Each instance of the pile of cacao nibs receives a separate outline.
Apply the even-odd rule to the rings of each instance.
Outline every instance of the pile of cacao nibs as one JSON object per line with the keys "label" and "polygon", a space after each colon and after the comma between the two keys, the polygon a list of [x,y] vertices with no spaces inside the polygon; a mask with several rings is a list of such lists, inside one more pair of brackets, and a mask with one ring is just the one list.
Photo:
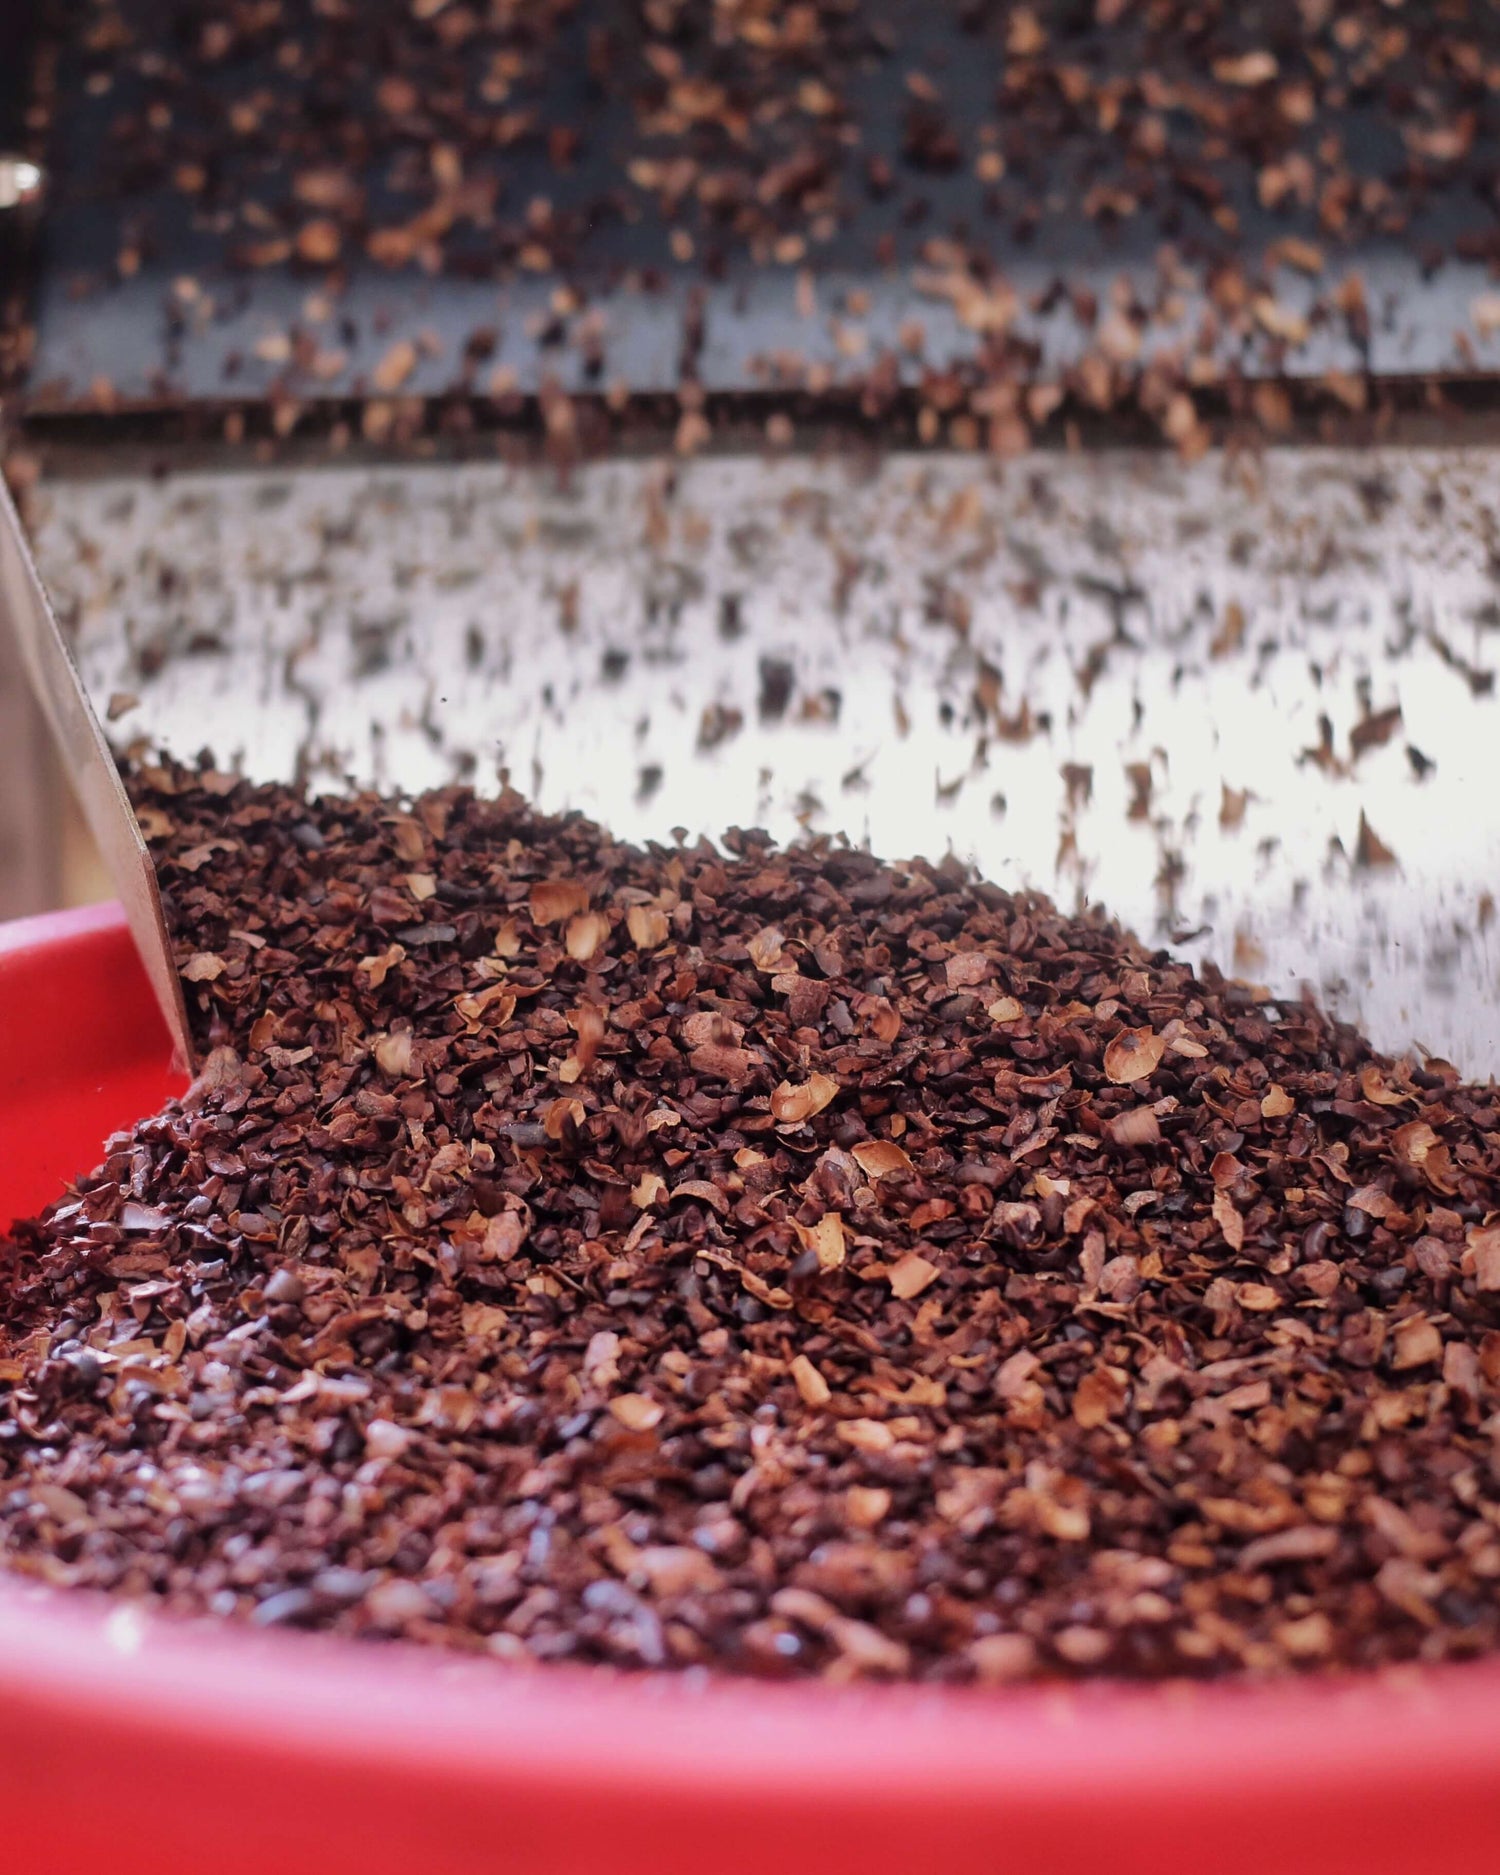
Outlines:
{"label": "pile of cacao nibs", "polygon": [[1311,1007],[1191,971],[1106,922],[972,880],[957,864],[892,866],[825,840],[782,851],[754,832],[692,847],[627,847],[582,818],[542,818],[515,797],[319,798],[205,772],[145,770],[131,784],[159,869],[203,1061],[187,1098],[114,1142],[105,1164],[6,1248],[0,1359],[0,1544],[12,1570],[255,1623],[417,1639],[521,1661],[988,1682],[1051,1674],[1216,1675],[1464,1657],[1499,1645],[1500,1108],[1441,1061],[1391,1063]]}

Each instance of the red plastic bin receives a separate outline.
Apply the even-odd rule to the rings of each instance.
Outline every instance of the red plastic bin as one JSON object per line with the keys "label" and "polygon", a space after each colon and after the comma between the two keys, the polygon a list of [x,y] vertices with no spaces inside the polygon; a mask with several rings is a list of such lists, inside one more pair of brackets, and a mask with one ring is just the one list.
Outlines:
{"label": "red plastic bin", "polygon": [[171,1068],[171,1045],[118,905],[106,904],[0,925],[0,1227],[44,1208],[73,1177],[99,1163],[104,1139],[157,1109],[183,1086]]}
{"label": "red plastic bin", "polygon": [[[95,1865],[125,1875],[477,1875],[768,1875],[1406,1875],[1478,1875],[1500,1866],[1500,1668],[1491,1664],[1267,1686],[1082,1687],[994,1693],[625,1679],[568,1668],[528,1671],[390,1645],[366,1646],[166,1621],[132,1607],[33,1589],[0,1577],[0,1865],[21,1875],[74,1875]],[[118,912],[102,908],[0,929],[0,1221],[41,1205],[98,1155],[103,1138],[174,1092],[166,1039]]]}

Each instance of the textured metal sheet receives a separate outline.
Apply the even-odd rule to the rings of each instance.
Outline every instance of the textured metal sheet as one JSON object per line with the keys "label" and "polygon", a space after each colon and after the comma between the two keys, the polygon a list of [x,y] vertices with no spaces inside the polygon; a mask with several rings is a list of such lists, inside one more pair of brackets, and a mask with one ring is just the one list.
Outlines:
{"label": "textured metal sheet", "polygon": [[891,458],[879,464],[727,458],[597,465],[560,482],[550,471],[441,466],[51,481],[39,497],[38,551],[97,705],[113,708],[115,737],[337,788],[348,776],[411,790],[459,778],[493,789],[502,773],[549,808],[580,807],[631,838],[718,835],[731,823],[846,837],[892,856],[955,852],[999,881],[1104,904],[1148,938],[1292,995],[1303,982],[1393,1050],[1416,1042],[1482,1074],[1500,1064],[1499,822],[1493,809],[1500,614],[1500,452],[1286,450],[1186,467],[1155,454],[1033,455],[1006,467],[960,455]]}
{"label": "textured metal sheet", "polygon": [[[538,84],[513,101],[536,114],[536,131],[505,150],[462,154],[500,187],[499,223],[514,230],[539,198],[576,225],[567,263],[539,273],[497,267],[494,240],[477,233],[436,277],[343,256],[348,281],[331,297],[318,268],[229,268],[225,254],[249,200],[276,211],[260,226],[283,231],[292,169],[319,149],[318,126],[350,102],[322,97],[312,61],[279,60],[277,41],[181,80],[172,76],[189,26],[146,0],[116,0],[92,13],[126,24],[101,43],[142,48],[159,83],[134,71],[91,91],[117,60],[75,38],[63,62],[47,255],[39,286],[34,397],[43,408],[90,400],[102,384],[110,401],[349,395],[367,387],[393,335],[425,337],[404,392],[425,395],[468,387],[500,367],[526,392],[550,376],[566,388],[619,383],[639,392],[677,389],[686,343],[707,391],[765,389],[775,354],[796,353],[841,381],[857,377],[912,316],[925,324],[930,365],[975,357],[982,340],[910,284],[912,266],[930,237],[954,235],[1017,289],[1016,339],[1037,345],[1036,375],[1056,374],[1084,350],[1092,322],[1045,298],[1058,280],[1103,304],[1119,277],[1154,298],[1160,245],[1169,240],[1190,277],[1235,254],[1254,272],[1268,244],[1289,234],[1326,240],[1313,211],[1267,214],[1257,199],[1254,167],[1229,164],[1224,204],[1236,218],[1232,237],[1187,190],[1162,187],[1169,206],[1112,223],[1083,210],[1091,182],[1119,171],[1119,147],[1077,128],[1033,156],[1039,171],[998,215],[967,153],[952,170],[914,171],[901,158],[911,74],[925,76],[966,138],[996,117],[996,77],[1005,69],[1003,9],[900,0],[863,9],[896,52],[842,70],[851,169],[873,156],[888,163],[898,186],[878,198],[850,178],[835,225],[806,251],[818,283],[812,312],[798,298],[801,263],[770,264],[726,238],[719,266],[673,256],[670,227],[629,180],[631,161],[645,148],[630,100],[630,74],[643,67],[642,9],[600,0],[562,14]],[[1493,97],[1481,93],[1475,146],[1464,168],[1413,189],[1416,212],[1399,237],[1329,242],[1328,276],[1313,284],[1282,268],[1276,292],[1293,309],[1355,272],[1365,281],[1374,322],[1366,349],[1330,320],[1284,361],[1293,377],[1366,367],[1381,376],[1500,367],[1500,330],[1470,317],[1496,237],[1493,207],[1477,180],[1495,168]],[[1364,176],[1403,173],[1402,116],[1372,82],[1316,127]],[[163,100],[195,133],[213,177],[214,212],[199,207],[150,162],[148,131],[122,142],[112,125]],[[270,95],[307,126],[296,153],[222,128],[231,101]],[[592,374],[554,297],[560,280],[577,284],[603,322],[602,356]],[[1146,353],[1171,351],[1197,330],[1206,302],[1189,284],[1176,316],[1152,331]],[[375,210],[399,204],[387,160],[354,156],[354,179]],[[334,32],[339,8],[283,8],[286,42]],[[591,82],[587,39],[597,26],[615,35],[619,82]],[[578,161],[558,169],[546,155],[549,128],[582,132]],[[1500,21],[1487,5],[1464,24],[1480,53],[1494,56]],[[1263,369],[1263,354],[1227,337],[1214,350],[1222,365]],[[317,364],[292,368],[275,350],[297,330]],[[496,349],[477,375],[465,347],[474,331],[493,334]],[[483,61],[455,55],[452,82],[472,95]],[[128,247],[139,270],[118,279],[114,261]],[[1090,30],[1070,16],[1064,29],[1082,46]],[[914,380],[919,363],[896,351],[901,376]],[[1034,219],[1019,225],[1013,209],[1024,194]],[[1246,32],[1270,32],[1271,17],[1247,19]],[[1454,258],[1466,236],[1480,257]]]}
{"label": "textured metal sheet", "polygon": [[193,1054],[181,984],[174,963],[154,868],[109,750],[48,603],[8,492],[0,485],[0,634],[15,649],[74,791],[107,866],[173,1042],[176,1066],[186,1069]]}
{"label": "textured metal sheet", "polygon": [[20,661],[19,650],[6,633],[0,632],[0,920],[29,915],[53,907],[60,891],[59,817],[57,813],[47,734]]}
{"label": "textured metal sheet", "polygon": [[[979,344],[946,303],[919,292],[909,278],[844,269],[820,275],[810,303],[793,270],[738,269],[709,287],[686,269],[672,268],[650,292],[601,287],[593,298],[604,335],[602,370],[595,370],[578,348],[543,343],[554,283],[545,279],[493,285],[359,271],[336,304],[284,274],[232,285],[210,270],[194,279],[194,300],[184,308],[162,268],[89,296],[76,297],[60,257],[40,281],[31,405],[38,413],[89,404],[107,386],[107,406],[288,396],[313,401],[367,392],[395,334],[425,336],[401,395],[434,396],[475,388],[476,376],[463,359],[471,333],[492,330],[497,344],[477,382],[480,389],[502,370],[517,393],[533,394],[548,381],[571,393],[622,386],[637,395],[677,392],[688,325],[702,332],[696,379],[709,393],[769,393],[778,389],[778,354],[824,370],[829,388],[857,385],[874,357],[890,352],[903,385],[974,358]],[[1470,308],[1491,289],[1486,267],[1454,260],[1432,278],[1404,248],[1362,253],[1341,270],[1362,275],[1377,313],[1368,346],[1357,346],[1340,329],[1321,328],[1286,362],[1286,377],[1311,381],[1333,370],[1391,377],[1469,374],[1500,369],[1500,327],[1474,328]],[[1023,305],[1011,330],[1037,349],[1036,376],[1047,381],[1079,362],[1091,336],[1066,307],[1035,310],[1057,272],[1055,261],[1019,255],[1009,271]],[[1150,254],[1131,253],[1079,265],[1071,277],[1096,297],[1124,276],[1149,296],[1156,277]],[[295,328],[310,332],[340,364],[336,370],[300,374],[260,354]],[[1203,300],[1195,293],[1184,296],[1181,319],[1152,328],[1142,359],[1179,352],[1202,318]],[[926,336],[921,362],[896,349],[901,328],[915,319]],[[1265,359],[1226,342],[1218,357],[1258,377]],[[1315,299],[1311,284],[1292,280],[1280,295],[1285,306],[1302,311]],[[843,311],[855,293],[868,308],[852,324]],[[851,328],[860,334],[854,359],[845,350]]]}

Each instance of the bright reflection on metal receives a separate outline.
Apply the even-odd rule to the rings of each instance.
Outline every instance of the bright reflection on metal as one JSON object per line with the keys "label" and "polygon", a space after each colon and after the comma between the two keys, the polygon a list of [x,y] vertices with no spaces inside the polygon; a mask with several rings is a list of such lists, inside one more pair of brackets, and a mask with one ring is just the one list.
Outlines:
{"label": "bright reflection on metal", "polygon": [[1002,883],[1104,904],[1148,940],[1291,995],[1302,983],[1392,1051],[1418,1043],[1482,1075],[1500,1066],[1496,665],[1500,663],[1500,451],[1289,449],[1186,466],[1158,453],[1040,454],[1002,465],[962,456],[606,463],[558,476],[491,465],[274,470],[54,482],[42,489],[39,555],[115,738],[335,787],[350,775],[413,790],[461,777],[493,789],[502,770],[546,808],[579,807],[631,838],[716,835],[733,823],[844,836],[892,857],[953,850]]}

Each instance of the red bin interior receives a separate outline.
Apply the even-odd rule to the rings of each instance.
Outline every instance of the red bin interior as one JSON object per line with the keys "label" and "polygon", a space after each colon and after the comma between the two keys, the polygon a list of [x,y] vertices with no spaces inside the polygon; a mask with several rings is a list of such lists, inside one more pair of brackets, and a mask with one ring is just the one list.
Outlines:
{"label": "red bin interior", "polygon": [[171,1045],[119,906],[109,904],[0,925],[0,1228],[38,1211],[58,1196],[70,1179],[99,1163],[105,1138],[157,1109],[183,1086],[171,1065]]}
{"label": "red bin interior", "polygon": [[[1062,1687],[993,1692],[621,1678],[579,1669],[522,1670],[489,1661],[163,1620],[138,1609],[37,1587],[0,1575],[0,1867],[25,1875],[70,1875],[96,1864],[125,1875],[457,1875],[676,1875],[1201,1875],[1477,1875],[1500,1864],[1500,1668],[1491,1664],[1260,1686]],[[103,1139],[177,1092],[165,1035],[118,910],[103,907],[0,929],[0,1220],[36,1210],[97,1159]]]}

